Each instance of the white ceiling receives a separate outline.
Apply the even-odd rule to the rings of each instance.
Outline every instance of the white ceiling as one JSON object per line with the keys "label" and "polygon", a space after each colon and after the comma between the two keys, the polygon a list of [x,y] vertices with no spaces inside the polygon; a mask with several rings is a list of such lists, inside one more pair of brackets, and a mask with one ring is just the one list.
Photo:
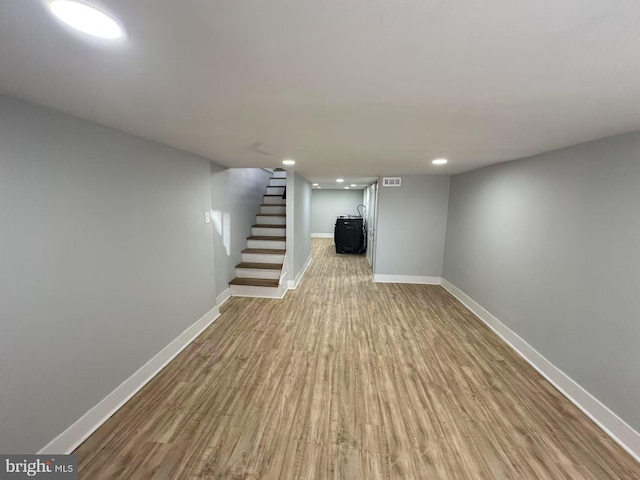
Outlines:
{"label": "white ceiling", "polygon": [[[454,173],[640,128],[640,3],[636,0],[457,0],[232,0],[109,0],[95,1],[124,21],[131,38],[116,46],[89,40],[62,27],[44,8],[45,0],[0,0],[0,91],[202,155],[229,166],[275,167],[285,156],[297,159],[296,169],[311,181],[412,173]],[[444,156],[451,161],[446,167],[431,167],[431,159]]]}

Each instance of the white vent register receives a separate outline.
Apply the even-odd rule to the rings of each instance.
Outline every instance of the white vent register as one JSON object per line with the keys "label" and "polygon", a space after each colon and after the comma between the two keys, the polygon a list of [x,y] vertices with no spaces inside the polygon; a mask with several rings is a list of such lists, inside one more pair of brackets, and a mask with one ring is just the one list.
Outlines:
{"label": "white vent register", "polygon": [[382,186],[385,187],[400,187],[401,185],[401,177],[383,177],[382,182]]}

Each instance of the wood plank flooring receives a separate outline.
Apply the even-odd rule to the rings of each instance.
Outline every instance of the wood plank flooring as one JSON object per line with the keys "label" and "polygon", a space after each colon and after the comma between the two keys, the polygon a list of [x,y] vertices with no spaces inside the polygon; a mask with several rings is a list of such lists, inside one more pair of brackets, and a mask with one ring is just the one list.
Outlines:
{"label": "wood plank flooring", "polygon": [[224,304],[221,317],[128,403],[78,448],[80,479],[475,479],[640,479],[640,466],[445,290],[439,286],[374,284],[366,261],[362,256],[335,255],[331,239],[312,239],[313,261],[298,289],[288,293],[284,300],[232,298]]}

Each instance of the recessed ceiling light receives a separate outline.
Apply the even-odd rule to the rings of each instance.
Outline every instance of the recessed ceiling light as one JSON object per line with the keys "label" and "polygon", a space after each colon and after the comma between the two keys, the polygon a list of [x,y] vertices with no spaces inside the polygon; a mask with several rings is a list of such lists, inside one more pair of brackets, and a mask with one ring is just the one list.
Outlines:
{"label": "recessed ceiling light", "polygon": [[314,188],[315,187],[318,187],[320,185],[317,183],[313,183]]}
{"label": "recessed ceiling light", "polygon": [[344,187],[344,189],[350,189],[350,187],[346,186],[348,187]]}
{"label": "recessed ceiling light", "polygon": [[283,165],[290,166],[295,165],[296,162],[294,160],[290,159],[286,159],[282,161]]}
{"label": "recessed ceiling light", "polygon": [[443,165],[447,163],[448,161],[447,159],[443,158],[437,158],[439,159],[434,159],[432,162],[433,165]]}
{"label": "recessed ceiling light", "polygon": [[356,184],[352,184],[349,186],[353,187],[356,187]]}
{"label": "recessed ceiling light", "polygon": [[343,183],[344,181],[345,180],[341,178],[337,178],[336,181],[338,183]]}
{"label": "recessed ceiling light", "polygon": [[83,1],[73,0],[52,0],[49,4],[49,8],[56,17],[69,26],[89,35],[105,39],[114,40],[125,36],[125,30],[121,23],[112,15],[101,8]]}

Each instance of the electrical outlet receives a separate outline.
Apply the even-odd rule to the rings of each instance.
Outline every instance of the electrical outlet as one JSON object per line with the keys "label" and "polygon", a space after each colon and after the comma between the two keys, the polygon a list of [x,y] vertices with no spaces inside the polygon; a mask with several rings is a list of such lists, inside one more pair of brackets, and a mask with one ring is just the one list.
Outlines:
{"label": "electrical outlet", "polygon": [[205,222],[206,224],[210,224],[210,212],[205,212]]}

